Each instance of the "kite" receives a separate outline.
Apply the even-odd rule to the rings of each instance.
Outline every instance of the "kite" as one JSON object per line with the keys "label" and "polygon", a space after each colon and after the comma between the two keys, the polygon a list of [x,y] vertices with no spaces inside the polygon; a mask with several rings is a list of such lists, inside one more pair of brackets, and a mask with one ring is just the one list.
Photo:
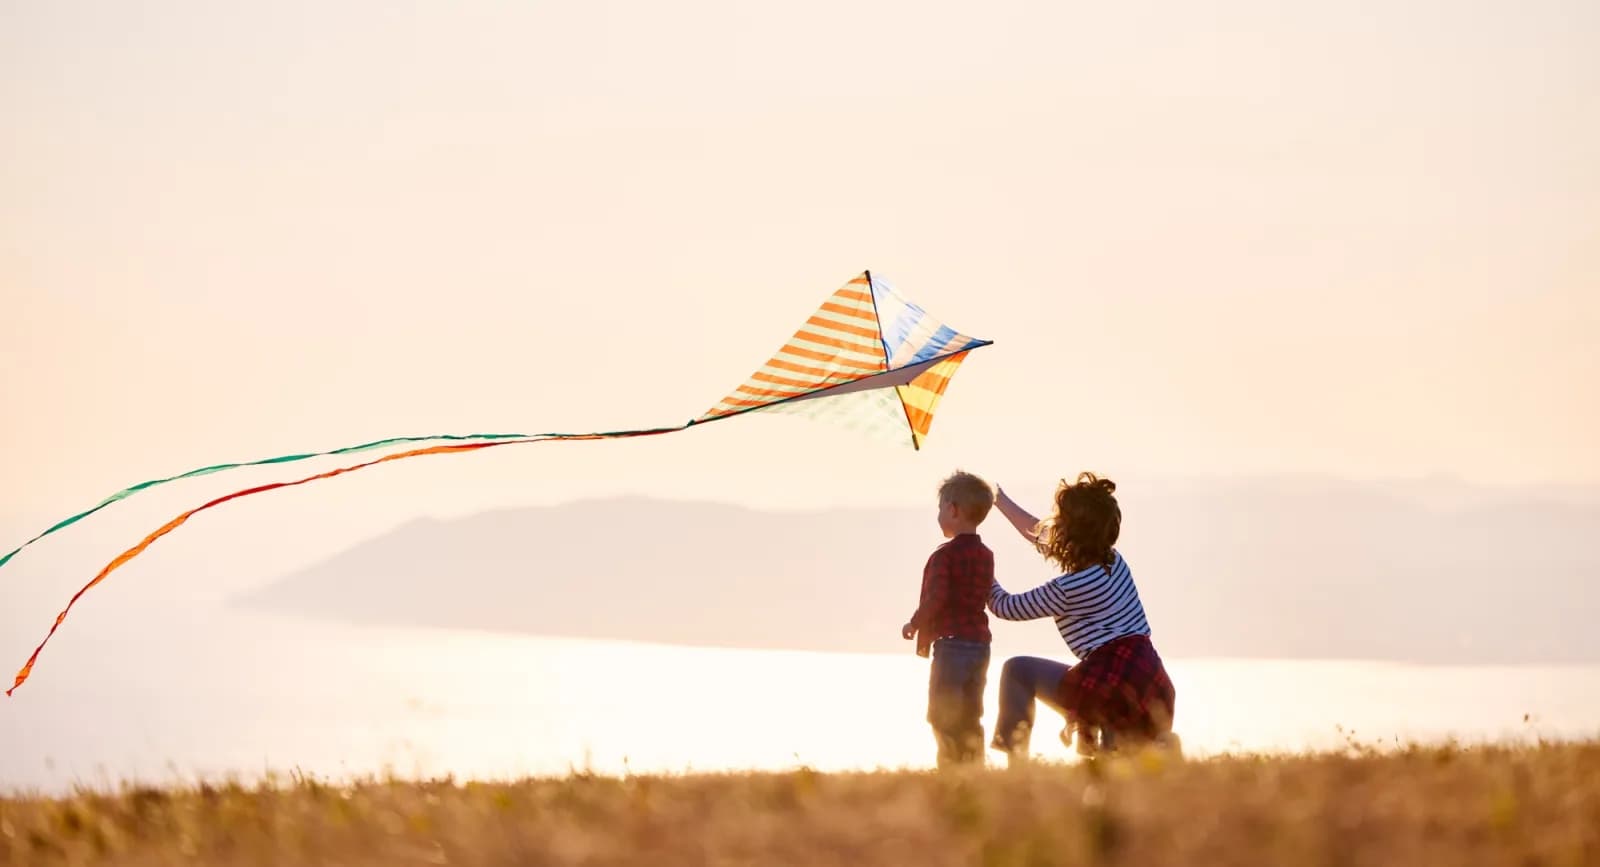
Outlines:
{"label": "kite", "polygon": [[921,449],[939,402],[953,376],[970,351],[993,343],[956,332],[898,294],[879,277],[866,270],[833,293],[767,362],[703,414],[677,426],[590,433],[497,433],[394,437],[335,449],[213,465],[127,487],[88,509],[53,525],[0,558],[0,568],[31,545],[139,492],[178,481],[245,467],[293,463],[323,457],[401,449],[369,460],[292,480],[259,485],[218,497],[178,515],[112,560],[69,600],[5,693],[9,696],[28,679],[41,653],[80,598],[116,570],[199,513],[243,497],[307,484],[407,458],[474,452],[508,445],[657,436],[755,412],[785,412],[841,423]]}

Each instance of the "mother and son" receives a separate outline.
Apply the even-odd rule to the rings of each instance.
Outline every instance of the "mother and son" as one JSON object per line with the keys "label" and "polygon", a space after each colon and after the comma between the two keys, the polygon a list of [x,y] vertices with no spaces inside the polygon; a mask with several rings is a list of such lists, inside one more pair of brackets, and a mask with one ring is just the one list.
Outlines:
{"label": "mother and son", "polygon": [[[1067,719],[1060,737],[1086,755],[1104,748],[1156,743],[1171,746],[1175,690],[1150,639],[1150,630],[1129,566],[1115,547],[1122,519],[1113,482],[1086,472],[1057,488],[1052,516],[1042,522],[978,476],[958,471],[940,485],[938,524],[947,541],[932,553],[924,569],[919,607],[902,629],[902,637],[915,640],[919,656],[932,655],[927,718],[936,736],[939,767],[981,760],[983,743],[982,708],[991,637],[985,609],[1000,619],[1015,621],[1050,618],[1079,664],[1071,665],[1036,657],[1012,657],[1002,667],[998,695],[999,707],[992,747],[1004,753],[1013,765],[1027,761],[1037,699]],[[1026,593],[1010,594],[995,580],[993,555],[976,533],[993,505],[1031,545],[1064,573]]]}

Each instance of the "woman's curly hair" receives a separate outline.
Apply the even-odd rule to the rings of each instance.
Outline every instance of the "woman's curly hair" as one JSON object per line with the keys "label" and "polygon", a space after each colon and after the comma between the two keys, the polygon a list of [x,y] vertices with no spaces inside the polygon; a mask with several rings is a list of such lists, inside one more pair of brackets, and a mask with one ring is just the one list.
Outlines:
{"label": "woman's curly hair", "polygon": [[1119,538],[1121,511],[1114,494],[1116,483],[1090,472],[1081,472],[1074,484],[1062,480],[1055,494],[1055,513],[1039,525],[1037,538],[1040,551],[1067,572],[1075,572],[1096,565],[1110,565],[1114,560],[1113,547]]}

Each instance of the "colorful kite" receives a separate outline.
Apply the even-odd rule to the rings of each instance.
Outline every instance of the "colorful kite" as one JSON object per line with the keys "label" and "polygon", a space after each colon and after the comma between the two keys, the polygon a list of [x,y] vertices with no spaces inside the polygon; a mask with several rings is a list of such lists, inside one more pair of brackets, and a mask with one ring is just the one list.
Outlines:
{"label": "colorful kite", "polygon": [[397,460],[428,455],[455,454],[517,444],[655,436],[753,412],[790,412],[840,422],[921,448],[947,385],[968,353],[991,342],[966,336],[934,319],[867,271],[834,292],[768,362],[704,414],[680,426],[623,431],[587,433],[507,433],[397,437],[336,449],[209,466],[124,488],[87,510],[60,521],[0,558],[0,567],[34,543],[136,493],[175,481],[245,467],[298,462],[317,457],[371,452],[398,446],[415,446],[374,459],[293,480],[260,485],[222,496],[182,513],[112,560],[67,602],[42,641],[17,674],[8,696],[27,680],[40,654],[78,600],[113,572],[197,514],[242,497],[306,484]]}

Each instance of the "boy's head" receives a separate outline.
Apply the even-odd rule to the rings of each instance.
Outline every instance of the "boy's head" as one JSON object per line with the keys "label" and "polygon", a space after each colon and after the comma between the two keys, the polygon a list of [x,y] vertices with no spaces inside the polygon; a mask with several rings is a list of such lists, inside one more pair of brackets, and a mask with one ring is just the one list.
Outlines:
{"label": "boy's head", "polygon": [[952,537],[962,532],[972,532],[985,519],[994,501],[994,492],[988,483],[978,476],[958,470],[943,481],[939,488],[939,526],[946,537]]}

